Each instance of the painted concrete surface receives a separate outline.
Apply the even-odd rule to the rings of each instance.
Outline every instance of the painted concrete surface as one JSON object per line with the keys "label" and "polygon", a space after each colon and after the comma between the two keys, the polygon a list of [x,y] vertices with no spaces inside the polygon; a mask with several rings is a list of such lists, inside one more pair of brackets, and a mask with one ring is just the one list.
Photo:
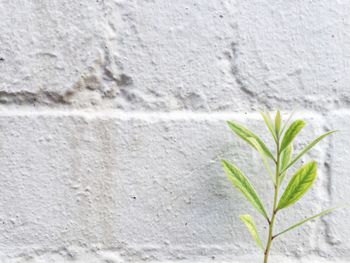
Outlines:
{"label": "painted concrete surface", "polygon": [[[266,229],[264,223],[226,179],[219,162],[223,158],[233,161],[249,175],[265,201],[269,200],[271,187],[259,156],[231,133],[224,121],[232,119],[244,123],[261,135],[268,144],[273,144],[256,110],[264,108],[271,109],[281,108],[286,115],[296,108],[295,118],[305,118],[309,124],[296,142],[297,151],[316,136],[331,129],[342,130],[320,144],[298,164],[314,158],[318,161],[320,169],[316,187],[291,211],[282,212],[277,228],[282,229],[299,220],[332,206],[349,203],[350,193],[348,189],[350,97],[349,81],[350,49],[350,4],[346,1],[245,1],[223,0],[218,1],[98,0],[66,1],[50,0],[46,1],[0,0],[0,262],[88,262],[260,262],[260,257],[237,215],[248,212],[255,215],[261,233]],[[350,262],[350,210],[343,209],[290,233],[286,238],[277,241],[273,248],[272,262]]]}

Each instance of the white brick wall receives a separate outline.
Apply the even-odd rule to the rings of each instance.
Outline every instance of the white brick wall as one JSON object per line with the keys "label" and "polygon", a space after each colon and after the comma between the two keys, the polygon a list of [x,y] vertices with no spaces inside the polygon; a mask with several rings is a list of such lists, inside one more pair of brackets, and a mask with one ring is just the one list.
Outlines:
{"label": "white brick wall", "polygon": [[[228,182],[218,161],[222,158],[234,161],[252,178],[265,201],[271,199],[269,182],[257,153],[252,151],[228,130],[224,120],[232,119],[244,122],[270,142],[256,110],[266,107],[270,109],[299,110],[296,116],[307,120],[309,124],[296,144],[299,149],[314,137],[330,129],[341,129],[339,133],[321,143],[305,159],[314,158],[320,162],[320,172],[316,187],[293,210],[282,212],[277,228],[282,228],[328,207],[349,202],[349,160],[350,81],[348,72],[350,63],[350,4],[346,1],[234,1],[86,0],[78,1],[56,0],[0,0],[0,262],[8,263],[75,262],[83,263],[158,262],[260,262],[261,258],[238,218],[239,213],[254,212]],[[350,210],[341,210],[292,232],[274,244],[271,262],[350,262]],[[261,232],[264,224],[259,220]]]}

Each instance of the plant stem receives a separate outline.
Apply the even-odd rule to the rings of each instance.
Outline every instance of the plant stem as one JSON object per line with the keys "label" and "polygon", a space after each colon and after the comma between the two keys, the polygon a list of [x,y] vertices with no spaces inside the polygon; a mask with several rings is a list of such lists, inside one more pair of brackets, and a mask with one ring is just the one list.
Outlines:
{"label": "plant stem", "polygon": [[264,254],[264,263],[268,263],[268,260],[271,247],[273,239],[274,239],[273,233],[273,229],[275,221],[275,219],[277,211],[277,206],[279,187],[279,172],[280,160],[279,139],[278,137],[277,144],[277,157],[276,166],[275,183],[274,200],[273,205],[273,209],[271,219],[269,222],[269,232],[268,239],[266,247]]}

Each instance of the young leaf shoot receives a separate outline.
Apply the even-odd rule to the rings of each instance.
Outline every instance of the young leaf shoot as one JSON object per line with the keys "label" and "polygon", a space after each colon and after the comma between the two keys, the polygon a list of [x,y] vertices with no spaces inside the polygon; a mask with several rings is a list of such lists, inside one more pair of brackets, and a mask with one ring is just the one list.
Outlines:
{"label": "young leaf shoot", "polygon": [[[309,162],[300,168],[291,176],[287,175],[289,168],[296,164],[299,159],[323,139],[336,131],[330,131],[320,136],[307,145],[299,154],[293,155],[293,143],[296,137],[302,130],[306,124],[303,120],[296,120],[289,125],[289,121],[292,117],[292,113],[285,123],[279,110],[277,112],[273,121],[269,112],[261,112],[264,121],[275,143],[275,156],[272,149],[271,151],[260,137],[242,125],[233,121],[229,121],[228,124],[232,131],[257,151],[260,155],[268,173],[272,179],[274,192],[271,215],[269,216],[261,199],[253,185],[249,180],[237,166],[223,159],[222,163],[225,172],[228,178],[232,183],[244,196],[257,211],[266,219],[268,226],[268,237],[265,245],[261,240],[254,220],[252,216],[247,214],[240,217],[252,237],[259,248],[263,249],[264,263],[268,263],[271,246],[274,240],[287,232],[296,228],[316,218],[323,216],[332,212],[335,208],[328,209],[320,213],[305,219],[276,234],[274,233],[275,221],[279,211],[290,207],[301,199],[312,187],[317,177],[317,163],[314,161]],[[286,178],[290,178],[289,182],[280,196],[281,185]],[[274,163],[274,168],[269,165]]]}

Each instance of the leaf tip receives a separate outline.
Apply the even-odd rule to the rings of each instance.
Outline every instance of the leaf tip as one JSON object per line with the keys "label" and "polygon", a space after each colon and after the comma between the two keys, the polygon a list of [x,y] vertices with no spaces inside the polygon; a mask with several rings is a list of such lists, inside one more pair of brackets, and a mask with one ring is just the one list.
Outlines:
{"label": "leaf tip", "polygon": [[310,164],[313,169],[317,169],[318,165],[319,164],[315,161],[312,161]]}
{"label": "leaf tip", "polygon": [[302,125],[303,128],[307,123],[303,120],[299,120],[299,125]]}
{"label": "leaf tip", "polygon": [[243,215],[239,215],[239,217],[242,221],[243,220],[248,216],[250,215],[247,214],[241,214]]}
{"label": "leaf tip", "polygon": [[220,160],[220,161],[223,166],[227,166],[228,162],[225,160],[224,159]]}

